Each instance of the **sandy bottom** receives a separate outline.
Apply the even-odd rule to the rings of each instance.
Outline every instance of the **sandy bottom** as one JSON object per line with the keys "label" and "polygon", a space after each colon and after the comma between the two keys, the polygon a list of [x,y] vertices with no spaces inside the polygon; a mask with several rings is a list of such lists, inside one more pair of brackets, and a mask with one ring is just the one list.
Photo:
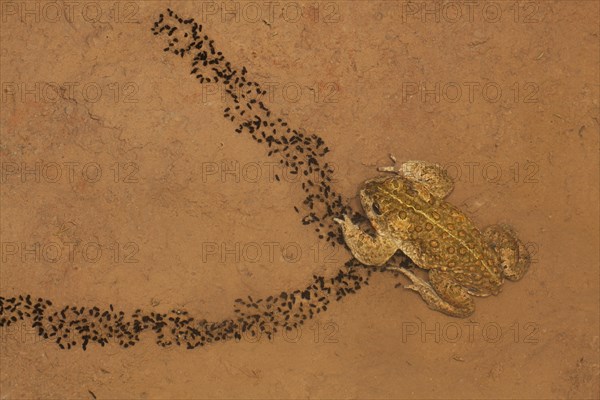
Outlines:
{"label": "sandy bottom", "polygon": [[[60,9],[53,3],[2,2],[2,83],[0,328],[0,398],[540,398],[599,398],[599,64],[599,6],[597,2],[477,3],[470,8],[460,3],[351,2],[285,3],[232,2],[227,10],[212,2],[172,2],[171,7],[185,19],[194,17],[203,27],[193,40],[190,21],[170,20],[163,3],[146,1]],[[470,318],[456,319],[430,310],[416,293],[394,287],[407,281],[388,272],[370,271],[352,262],[330,217],[361,210],[356,193],[363,181],[377,175],[376,167],[390,165],[390,152],[400,161],[417,159],[440,163],[456,181],[449,200],[481,227],[501,222],[511,224],[532,255],[531,268],[520,282],[506,282],[500,295],[475,299],[476,311]],[[236,71],[238,88],[228,93],[216,69]],[[242,94],[248,88],[266,90],[265,94]],[[174,54],[194,41],[203,45]],[[392,263],[409,265],[400,253]],[[193,55],[201,54],[194,71]],[[203,67],[203,60],[221,60]]]}

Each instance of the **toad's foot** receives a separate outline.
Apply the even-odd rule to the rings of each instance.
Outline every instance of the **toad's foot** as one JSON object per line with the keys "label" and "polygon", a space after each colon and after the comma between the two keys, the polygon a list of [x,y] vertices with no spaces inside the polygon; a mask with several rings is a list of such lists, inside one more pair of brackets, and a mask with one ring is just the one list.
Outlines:
{"label": "toad's foot", "polygon": [[[440,165],[433,163],[429,163],[421,161],[405,161],[399,168],[395,166],[379,167],[377,171],[396,173],[421,184],[425,186],[430,193],[437,197],[442,199],[447,197],[453,191],[454,183],[445,170]],[[390,156],[395,163],[395,158]]]}
{"label": "toad's foot", "polygon": [[484,231],[484,235],[488,241],[500,256],[503,270],[503,276],[510,280],[515,281],[521,279],[528,269],[530,265],[531,259],[530,255],[526,247],[517,237],[514,231],[508,225],[494,225],[487,227]]}
{"label": "toad's foot", "polygon": [[417,292],[427,304],[430,309],[441,312],[454,317],[464,318],[470,316],[474,311],[474,302],[465,289],[452,281],[444,274],[436,270],[430,270],[429,275],[430,283],[423,280],[407,269],[400,267],[388,267],[389,270],[398,271],[402,273],[411,280],[412,284],[404,287]]}
{"label": "toad's foot", "polygon": [[392,154],[389,154],[389,157],[392,161],[394,165],[393,166],[379,167],[376,169],[380,172],[388,172],[398,174],[402,174],[402,170],[396,167],[397,161],[396,157]]}
{"label": "toad's foot", "polygon": [[343,220],[335,217],[334,221],[340,225],[344,236],[345,242],[356,259],[365,265],[376,266],[381,266],[396,252],[397,246],[392,240],[379,235],[372,237],[363,231],[351,221],[349,217],[345,215]]}
{"label": "toad's foot", "polygon": [[387,270],[400,272],[410,279],[413,284],[404,286],[405,289],[409,289],[420,293],[421,290],[433,290],[433,288],[425,281],[417,276],[409,270],[403,267],[394,267],[392,266],[384,268]]}

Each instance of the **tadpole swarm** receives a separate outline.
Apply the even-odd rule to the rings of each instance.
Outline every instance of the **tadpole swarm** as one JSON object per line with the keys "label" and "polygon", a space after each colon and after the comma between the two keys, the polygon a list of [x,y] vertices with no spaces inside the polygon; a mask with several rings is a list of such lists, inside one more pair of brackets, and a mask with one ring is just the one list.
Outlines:
{"label": "tadpole swarm", "polygon": [[[372,272],[384,270],[362,266],[356,259],[349,259],[334,276],[328,277],[313,275],[310,283],[304,288],[275,294],[259,299],[248,298],[235,300],[232,318],[211,322],[189,316],[186,311],[174,310],[167,313],[144,312],[140,309],[128,316],[111,305],[106,309],[73,306],[55,307],[50,300],[22,294],[11,298],[0,297],[0,327],[7,327],[22,321],[29,324],[42,339],[54,341],[61,349],[70,349],[81,344],[84,351],[91,342],[104,346],[112,342],[126,348],[139,342],[141,333],[150,330],[155,333],[157,344],[164,347],[176,345],[191,349],[219,341],[240,340],[245,336],[264,335],[270,339],[278,331],[297,328],[327,308],[331,301],[338,301],[367,285]],[[299,214],[301,224],[313,226],[319,238],[335,246],[344,243],[341,232],[331,218],[350,214],[356,222],[363,220],[331,186],[334,169],[324,159],[329,150],[321,137],[292,128],[285,119],[274,116],[269,108],[261,100],[267,93],[258,83],[249,79],[247,68],[235,68],[216,47],[214,42],[193,18],[183,19],[168,8],[151,27],[152,34],[166,38],[164,51],[191,62],[190,73],[200,84],[215,83],[223,85],[226,105],[223,111],[224,117],[234,123],[236,133],[249,136],[256,142],[266,147],[267,156],[275,159],[292,174],[299,177],[297,181],[306,195],[302,204],[289,206]],[[391,262],[410,267],[410,260],[398,253]]]}

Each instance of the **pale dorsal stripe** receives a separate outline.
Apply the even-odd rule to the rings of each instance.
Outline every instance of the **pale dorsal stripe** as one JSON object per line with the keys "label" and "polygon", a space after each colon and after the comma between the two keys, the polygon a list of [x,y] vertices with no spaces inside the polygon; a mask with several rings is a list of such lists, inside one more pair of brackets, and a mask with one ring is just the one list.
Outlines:
{"label": "pale dorsal stripe", "polygon": [[477,256],[473,251],[466,243],[451,232],[447,228],[431,218],[431,217],[422,211],[417,209],[410,205],[406,204],[398,197],[394,194],[384,189],[387,195],[388,195],[407,208],[411,209],[416,213],[423,216],[427,220],[445,232],[462,245],[474,258],[480,262],[491,275],[494,275],[494,271],[488,264],[485,260]]}

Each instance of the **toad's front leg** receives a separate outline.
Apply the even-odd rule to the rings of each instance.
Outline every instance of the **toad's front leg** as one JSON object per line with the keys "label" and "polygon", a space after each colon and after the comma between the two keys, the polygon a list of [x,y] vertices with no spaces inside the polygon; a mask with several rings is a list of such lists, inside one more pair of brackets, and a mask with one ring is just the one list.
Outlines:
{"label": "toad's front leg", "polygon": [[356,225],[352,222],[348,216],[344,216],[344,219],[333,218],[341,226],[345,241],[353,255],[357,260],[366,265],[373,266],[381,266],[394,255],[397,249],[396,244],[390,239],[380,235],[372,237],[363,231]]}

